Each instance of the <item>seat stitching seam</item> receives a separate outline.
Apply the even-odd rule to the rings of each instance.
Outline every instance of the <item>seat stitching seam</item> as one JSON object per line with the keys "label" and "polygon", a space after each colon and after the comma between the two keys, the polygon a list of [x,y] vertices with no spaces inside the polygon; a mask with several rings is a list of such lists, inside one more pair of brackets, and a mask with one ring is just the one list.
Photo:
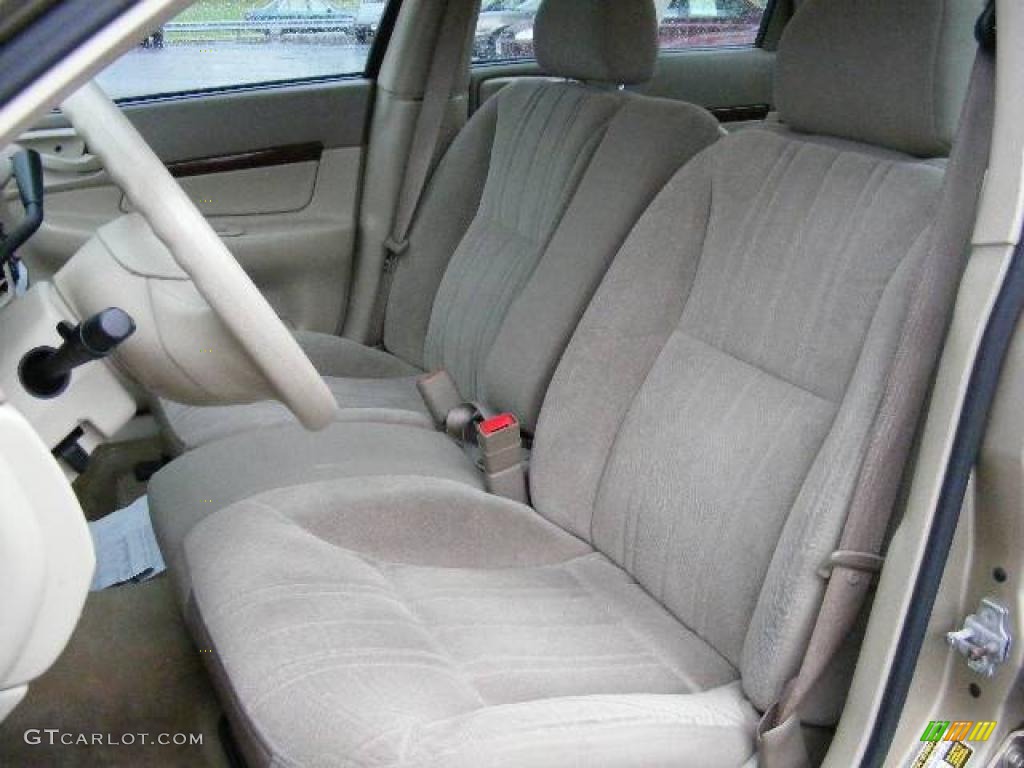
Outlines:
{"label": "seat stitching seam", "polygon": [[[485,364],[489,350],[484,349],[484,338],[489,335],[492,343],[500,332],[504,320],[516,299],[528,285],[547,252],[550,244],[559,230],[605,134],[613,114],[605,119],[601,129],[595,135],[580,143],[556,196],[551,190],[550,178],[553,173],[553,163],[548,169],[548,179],[543,186],[545,197],[561,199],[559,209],[548,224],[545,232],[535,231],[532,241],[532,259],[530,252],[523,253],[517,263],[506,265],[504,277],[498,284],[502,286],[499,300],[491,303],[491,308],[484,322],[478,324],[475,342],[472,346],[474,392],[478,391],[478,383],[481,366]],[[509,278],[511,274],[528,261],[533,261],[514,284]],[[581,112],[586,99],[580,98],[574,106],[573,119]],[[559,136],[559,150],[567,142],[570,131],[565,129]],[[550,209],[554,204],[544,206]],[[576,168],[582,162],[582,168]]]}
{"label": "seat stitching seam", "polygon": [[[894,165],[885,161],[877,161],[863,185],[852,208],[853,214],[845,217],[837,244],[838,247],[832,249],[832,255],[840,257],[848,251],[854,233],[862,229],[861,224],[871,208],[871,203],[877,192],[884,185]],[[836,270],[832,276],[830,285],[822,291],[817,302],[818,308],[828,306],[841,282],[840,270]],[[809,311],[805,330],[812,324],[815,311]],[[807,336],[805,332],[800,346],[802,351],[807,348]],[[844,156],[861,157],[855,153],[844,152]],[[845,262],[848,269],[851,260],[847,258]]]}
{"label": "seat stitching seam", "polygon": [[[591,501],[590,518],[588,532],[588,541],[594,542],[594,523],[601,492],[611,459],[616,450],[620,437],[622,428],[635,406],[638,392],[651,373],[661,354],[661,349],[653,357],[642,376],[638,378],[638,385],[629,404],[619,419],[615,429],[614,437],[604,457],[601,470],[596,476],[594,486],[595,490]],[[682,304],[675,328],[679,326],[695,286],[701,263],[704,257],[714,206],[714,182],[715,172],[720,162],[718,154],[713,146],[706,151],[711,167],[707,178],[708,192],[707,212],[700,245],[696,253],[696,262],[687,290],[687,295]],[[659,336],[664,335],[656,331],[651,333],[641,334],[640,338]],[[671,336],[673,329],[668,329],[664,336],[663,348]]]}
{"label": "seat stitching seam", "polygon": [[[780,268],[780,273],[784,276],[789,274],[791,268],[807,250],[805,242],[808,227],[811,221],[816,221],[815,214],[822,201],[822,194],[843,153],[836,151],[831,159],[827,168],[822,174],[814,194],[811,205],[806,209],[798,230]],[[773,316],[784,293],[783,289],[777,289],[768,306],[767,313],[769,317]],[[770,333],[762,335],[759,351],[764,355]],[[800,149],[806,151],[806,146]],[[803,151],[797,153],[803,155]]]}
{"label": "seat stitching seam", "polygon": [[[700,690],[699,686],[680,668],[671,662],[647,639],[638,634],[626,621],[622,614],[615,614],[614,616],[623,631],[636,640],[641,647],[646,647],[650,655],[658,660],[664,668],[670,670],[679,681],[693,689]],[[588,578],[574,568],[570,571],[575,579],[594,596],[595,600],[600,593]],[[651,599],[657,602],[653,596],[624,570],[623,571],[628,576],[631,585],[638,588]],[[690,630],[685,625],[672,617],[681,626],[688,631]]]}
{"label": "seat stitching seam", "polygon": [[[477,234],[475,230],[479,219],[495,216],[494,211],[500,214],[514,153],[509,150],[496,153],[492,150],[491,159],[476,213],[456,247],[453,255],[441,279],[432,310],[437,307],[439,300],[445,298],[445,293],[456,292],[444,308],[444,318],[438,317],[438,334],[430,334],[430,328],[433,324],[433,316],[428,323],[428,332],[425,341],[425,358],[435,358],[443,367],[446,363],[445,345],[444,340],[448,335],[452,314],[462,281],[458,281],[449,289],[445,279],[454,266],[461,260],[473,265],[474,250],[469,250],[466,257],[460,257],[463,245],[471,235],[479,241],[483,233]],[[493,144],[503,151],[515,146],[521,141],[527,124],[531,120],[545,89],[539,86],[527,97],[522,114],[507,145],[499,145],[498,138],[502,131],[502,112],[498,110]]]}
{"label": "seat stitching seam", "polygon": [[837,405],[837,401],[824,394],[816,392],[806,386],[802,385],[766,368],[714,343],[692,331],[680,327],[676,332],[683,336],[744,365],[761,374],[806,394],[819,401],[833,406]]}
{"label": "seat stitching seam", "polygon": [[[735,258],[741,260],[735,271],[743,272],[757,250],[756,245],[757,239],[768,223],[770,218],[767,214],[774,206],[782,190],[779,181],[785,177],[799,150],[797,143],[793,141],[784,141],[780,144],[778,155],[763,177],[756,193],[752,197],[747,212],[738,228],[738,234],[725,257],[729,261]],[[716,219],[714,208],[709,208],[704,239],[702,243],[701,256],[694,274],[693,285],[697,286],[701,280],[705,264],[704,253],[707,243],[707,235]],[[736,303],[742,301],[743,296],[733,296],[727,314],[733,317],[737,314],[733,308]],[[686,322],[689,299],[680,318],[680,326]],[[713,188],[718,177],[715,172],[711,182]],[[693,296],[693,287],[689,295]],[[716,163],[715,171],[719,170]]]}
{"label": "seat stitching seam", "polygon": [[384,564],[374,560],[370,565],[375,568],[390,582],[395,593],[403,601],[407,610],[417,624],[418,623],[431,644],[436,648],[438,652],[446,658],[456,676],[460,678],[464,684],[478,699],[482,707],[487,705],[483,697],[462,666],[452,655],[443,648],[432,630],[432,626],[428,623],[418,609],[414,600],[405,595],[404,589],[399,586],[397,580],[393,575],[384,576]]}

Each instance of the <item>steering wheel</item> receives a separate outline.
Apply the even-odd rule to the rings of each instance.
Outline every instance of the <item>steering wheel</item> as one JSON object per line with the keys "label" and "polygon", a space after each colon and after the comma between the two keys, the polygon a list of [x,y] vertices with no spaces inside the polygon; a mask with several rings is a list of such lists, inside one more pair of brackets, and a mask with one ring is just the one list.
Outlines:
{"label": "steering wheel", "polygon": [[156,235],[252,363],[271,391],[308,429],[320,429],[330,423],[337,407],[335,398],[299,344],[198,209],[128,119],[95,82],[90,82],[63,102],[62,109],[76,131]]}

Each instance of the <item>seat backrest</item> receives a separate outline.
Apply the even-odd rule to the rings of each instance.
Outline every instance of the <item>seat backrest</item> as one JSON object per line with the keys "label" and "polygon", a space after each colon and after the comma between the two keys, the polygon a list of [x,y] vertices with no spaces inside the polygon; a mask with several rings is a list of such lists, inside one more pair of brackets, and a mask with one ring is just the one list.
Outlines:
{"label": "seat backrest", "polygon": [[[836,546],[872,431],[884,428],[878,413],[896,359],[915,347],[904,318],[933,253],[930,240],[945,162],[930,156],[947,152],[973,53],[971,31],[978,0],[806,0],[786,31],[778,55],[777,102],[784,124],[739,130],[702,152],[671,180],[640,221],[615,259],[557,369],[542,410],[531,465],[531,491],[538,511],[603,551],[740,671],[747,695],[763,710],[775,699],[800,662],[826,583],[817,573]],[[950,311],[949,290],[932,295],[940,321]],[[919,366],[934,365],[935,350],[921,350]]]}
{"label": "seat backrest", "polygon": [[447,368],[465,397],[518,413],[525,426],[532,427],[553,369],[606,268],[644,208],[678,168],[721,134],[710,113],[688,104],[641,97],[615,87],[648,79],[653,71],[657,47],[655,12],[651,0],[597,3],[586,0],[547,0],[538,13],[535,28],[537,58],[547,74],[574,79],[575,83],[536,78],[508,85],[479,109],[453,143],[431,180],[410,236],[410,249],[398,264],[383,332],[386,349],[424,368]]}

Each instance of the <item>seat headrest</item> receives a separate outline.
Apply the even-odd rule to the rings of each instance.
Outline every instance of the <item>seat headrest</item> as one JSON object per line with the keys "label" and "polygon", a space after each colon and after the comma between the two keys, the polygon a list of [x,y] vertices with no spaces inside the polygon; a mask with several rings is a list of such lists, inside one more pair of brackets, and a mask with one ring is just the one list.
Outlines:
{"label": "seat headrest", "polygon": [[653,0],[544,0],[538,11],[534,27],[534,51],[541,68],[550,75],[590,82],[617,84],[635,84],[645,82],[653,76],[658,50],[658,22]]}
{"label": "seat headrest", "polygon": [[782,36],[776,62],[775,100],[781,121],[797,131],[842,137],[924,157],[949,154],[976,47],[973,36],[974,23],[982,8],[982,0],[804,0]]}

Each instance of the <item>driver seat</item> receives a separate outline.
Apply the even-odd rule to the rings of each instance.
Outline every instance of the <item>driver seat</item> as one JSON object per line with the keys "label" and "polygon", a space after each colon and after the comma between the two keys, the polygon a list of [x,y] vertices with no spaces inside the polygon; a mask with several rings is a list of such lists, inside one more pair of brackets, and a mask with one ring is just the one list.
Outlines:
{"label": "driver seat", "polygon": [[[329,479],[257,493],[209,515],[185,537],[183,565],[191,575],[188,619],[218,684],[237,740],[251,765],[560,768],[569,765],[646,768],[698,764],[706,768],[753,765],[756,723],[799,667],[826,583],[818,570],[834,551],[853,495],[868,486],[890,503],[949,313],[963,258],[934,242],[943,171],[971,60],[975,0],[805,0],[787,28],[777,60],[777,104],[784,123],[737,131],[702,152],[673,178],[640,220],[609,270],[557,369],[540,415],[530,472],[532,508],[452,480],[399,474]],[[840,713],[849,670],[836,666],[800,712],[804,724],[832,725]],[[909,394],[894,413],[892,393]]]}
{"label": "driver seat", "polygon": [[[462,398],[498,410],[515,410],[525,428],[533,429],[546,386],[575,326],[611,260],[643,210],[679,167],[722,134],[717,121],[704,109],[684,102],[642,96],[619,86],[644,83],[653,76],[657,54],[657,21],[652,0],[551,0],[540,5],[535,24],[537,59],[547,75],[566,79],[524,78],[503,88],[476,110],[437,166],[419,205],[406,252],[396,261],[384,319],[382,349],[368,347],[346,338],[302,331],[296,337],[336,397],[338,421],[384,421],[433,428],[433,421],[415,384],[424,371],[448,370]],[[155,408],[173,448],[181,452],[231,436],[296,422],[287,409],[275,401],[223,406],[193,406],[163,400]],[[384,68],[381,88],[392,88]]]}

